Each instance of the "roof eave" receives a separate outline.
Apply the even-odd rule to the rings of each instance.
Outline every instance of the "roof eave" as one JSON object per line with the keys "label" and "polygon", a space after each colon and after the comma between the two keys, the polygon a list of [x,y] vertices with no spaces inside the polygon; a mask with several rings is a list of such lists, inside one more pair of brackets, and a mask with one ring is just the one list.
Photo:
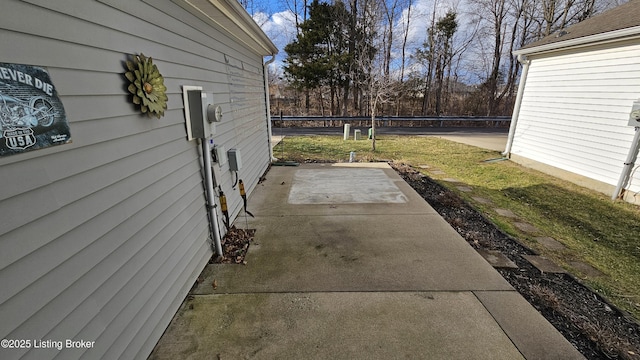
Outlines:
{"label": "roof eave", "polygon": [[568,49],[577,48],[599,44],[603,44],[638,38],[640,38],[640,25],[628,28],[572,39],[550,43],[523,49],[515,50],[512,54],[516,56],[521,55],[530,56],[530,55],[554,52]]}
{"label": "roof eave", "polygon": [[266,50],[264,55],[274,55],[278,53],[278,48],[264,32],[256,22],[242,6],[239,1],[235,0],[224,0],[224,2],[233,8],[235,13],[242,19],[243,23],[247,25],[256,40],[262,42]]}
{"label": "roof eave", "polygon": [[210,25],[218,27],[223,29],[237,40],[244,44],[255,52],[263,56],[278,54],[278,49],[253,19],[240,4],[238,1],[230,0],[170,0]]}

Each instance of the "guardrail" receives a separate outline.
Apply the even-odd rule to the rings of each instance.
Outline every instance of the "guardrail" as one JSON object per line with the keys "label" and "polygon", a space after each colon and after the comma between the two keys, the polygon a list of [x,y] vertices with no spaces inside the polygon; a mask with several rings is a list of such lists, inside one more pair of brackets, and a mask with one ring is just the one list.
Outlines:
{"label": "guardrail", "polygon": [[[508,127],[510,123],[511,117],[507,116],[495,116],[491,117],[471,116],[409,117],[384,116],[380,117],[376,117],[376,126],[387,127]],[[342,127],[345,123],[355,127],[370,126],[372,118],[363,116],[344,117],[342,116],[272,116],[271,119],[273,127]]]}

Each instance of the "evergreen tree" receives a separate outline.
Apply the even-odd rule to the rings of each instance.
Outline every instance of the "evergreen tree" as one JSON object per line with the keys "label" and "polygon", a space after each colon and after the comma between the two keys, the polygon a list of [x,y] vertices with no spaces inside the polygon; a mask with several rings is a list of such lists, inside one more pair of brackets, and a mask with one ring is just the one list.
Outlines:
{"label": "evergreen tree", "polygon": [[[328,86],[331,92],[332,114],[335,110],[336,87],[344,87],[349,80],[345,73],[348,68],[348,43],[344,26],[348,15],[343,3],[339,2],[335,4],[322,3],[316,0],[309,5],[309,18],[300,24],[300,31],[294,41],[286,46],[287,57],[285,61],[284,71],[293,86],[306,92]],[[309,106],[309,97],[307,94],[306,102],[307,110]]]}

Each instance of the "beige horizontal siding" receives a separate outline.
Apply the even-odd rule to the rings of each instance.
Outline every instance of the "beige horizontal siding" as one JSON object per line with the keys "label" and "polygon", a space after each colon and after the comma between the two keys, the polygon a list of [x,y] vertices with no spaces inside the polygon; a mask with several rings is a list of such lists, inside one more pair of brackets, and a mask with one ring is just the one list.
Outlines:
{"label": "beige horizontal siding", "polygon": [[[85,351],[18,351],[7,353],[7,358],[146,358],[173,315],[211,254],[200,164],[200,150],[197,141],[187,141],[182,98],[182,85],[201,85],[223,109],[223,119],[213,140],[227,150],[234,147],[241,151],[243,166],[238,175],[251,191],[269,163],[262,57],[237,43],[234,37],[203,22],[170,0],[59,0],[8,0],[0,13],[0,46],[6,49],[20,45],[19,50],[4,52],[2,61],[47,67],[65,109],[72,137],[71,144],[0,158],[0,213],[4,214],[0,227],[0,338],[96,340],[96,348]],[[151,56],[165,78],[169,100],[165,116],[159,119],[142,116],[130,102],[123,74],[128,54],[141,53]],[[228,197],[232,218],[241,211],[241,199],[227,164],[217,167],[217,180]]]}

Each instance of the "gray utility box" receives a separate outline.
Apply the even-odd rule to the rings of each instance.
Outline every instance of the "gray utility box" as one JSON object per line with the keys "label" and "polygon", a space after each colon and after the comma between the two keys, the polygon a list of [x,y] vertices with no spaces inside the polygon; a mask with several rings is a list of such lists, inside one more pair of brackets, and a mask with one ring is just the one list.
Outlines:
{"label": "gray utility box", "polygon": [[198,138],[209,138],[216,133],[215,122],[221,118],[221,108],[215,107],[211,104],[213,95],[205,93],[201,86],[191,86],[185,85],[183,88],[183,97],[185,108],[185,116],[188,136],[188,140],[192,140]]}
{"label": "gray utility box", "polygon": [[236,172],[240,170],[242,166],[241,156],[240,155],[240,151],[237,149],[233,148],[228,151],[228,155],[229,167],[231,171],[236,171]]}

